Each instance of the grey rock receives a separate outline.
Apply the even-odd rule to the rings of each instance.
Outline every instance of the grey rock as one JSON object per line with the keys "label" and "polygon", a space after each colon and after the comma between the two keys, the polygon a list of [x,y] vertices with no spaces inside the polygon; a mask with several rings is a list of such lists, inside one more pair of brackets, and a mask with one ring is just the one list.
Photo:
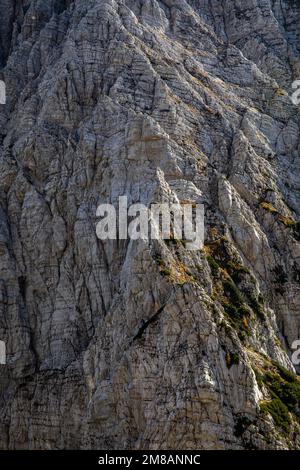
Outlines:
{"label": "grey rock", "polygon": [[[276,369],[276,363],[295,373],[291,357],[293,341],[300,338],[300,276],[299,207],[300,185],[299,156],[300,109],[290,101],[292,81],[300,77],[299,29],[300,3],[295,1],[143,0],[33,0],[25,2],[0,2],[0,70],[7,87],[7,104],[0,108],[1,137],[0,162],[0,339],[6,342],[7,364],[0,369],[0,449],[120,448],[125,449],[300,449],[300,427],[296,417],[290,413],[290,430],[284,432],[261,406],[271,400],[269,388],[258,380],[257,370]],[[119,196],[128,195],[129,203],[186,200],[205,203],[206,242],[203,251],[187,251],[182,243],[99,241],[96,235],[96,207],[103,202],[116,203]],[[244,313],[236,322],[228,313],[232,299],[224,286],[235,273]],[[212,266],[210,256],[220,263],[221,269]]]}

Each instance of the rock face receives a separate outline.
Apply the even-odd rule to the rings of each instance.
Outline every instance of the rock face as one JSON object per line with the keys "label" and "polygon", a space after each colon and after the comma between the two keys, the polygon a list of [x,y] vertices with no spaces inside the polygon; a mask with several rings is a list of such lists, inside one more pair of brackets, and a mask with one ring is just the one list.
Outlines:
{"label": "rock face", "polygon": [[[293,342],[300,338],[300,158],[300,108],[290,100],[293,80],[300,79],[300,2],[296,0],[74,0],[1,0],[0,13],[1,75],[7,86],[7,103],[0,108],[0,339],[6,342],[7,364],[0,367],[0,449],[68,449],[73,448],[131,449],[273,449],[300,448],[299,386],[291,360]],[[96,235],[96,207],[103,202],[116,203],[121,195],[127,195],[130,202],[178,201],[185,197],[205,205],[206,242],[202,251],[188,251],[182,243],[157,241],[100,241]]]}

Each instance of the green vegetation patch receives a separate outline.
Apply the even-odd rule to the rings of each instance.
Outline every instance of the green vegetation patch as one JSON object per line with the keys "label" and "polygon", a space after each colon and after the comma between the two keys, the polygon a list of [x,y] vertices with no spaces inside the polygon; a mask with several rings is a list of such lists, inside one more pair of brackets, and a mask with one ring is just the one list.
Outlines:
{"label": "green vegetation patch", "polygon": [[218,263],[216,261],[212,256],[208,255],[207,258],[207,260],[209,264],[212,274],[215,277],[217,277],[219,273],[220,267]]}
{"label": "green vegetation patch", "polygon": [[253,425],[253,420],[248,417],[244,415],[240,416],[238,416],[237,421],[235,427],[235,435],[238,437],[242,436],[243,434],[248,428],[252,423]]}
{"label": "green vegetation patch", "polygon": [[291,423],[291,418],[288,409],[280,399],[275,398],[270,401],[261,404],[261,411],[265,414],[269,413],[272,417],[276,425],[282,429],[286,433],[288,434]]}
{"label": "green vegetation patch", "polygon": [[[204,249],[206,256],[214,281],[214,299],[219,300],[224,309],[225,313],[230,324],[238,332],[240,339],[244,340],[250,333],[249,324],[251,317],[251,310],[260,320],[265,321],[265,316],[263,307],[264,301],[260,294],[257,299],[255,294],[250,292],[253,291],[253,277],[248,268],[241,264],[237,256],[232,249],[230,242],[223,236],[205,245]],[[239,285],[243,285],[243,292],[240,290]]]}
{"label": "green vegetation patch", "polygon": [[226,364],[229,369],[234,365],[238,365],[239,363],[239,355],[236,353],[229,351],[227,351],[225,357]]}
{"label": "green vegetation patch", "polygon": [[272,417],[275,423],[284,433],[288,433],[293,420],[298,422],[300,425],[300,382],[298,377],[278,363],[271,361],[265,359],[265,365],[263,370],[254,369],[258,385],[262,388],[263,384],[267,389],[270,395],[271,400],[263,402],[260,406],[261,410],[264,414],[269,413]]}
{"label": "green vegetation patch", "polygon": [[275,373],[268,371],[264,377],[264,381],[266,385],[270,391],[272,396],[279,399],[284,403],[288,410],[300,419],[300,383],[296,376],[295,376],[281,366],[279,370],[278,365],[277,364],[277,369],[279,373]]}

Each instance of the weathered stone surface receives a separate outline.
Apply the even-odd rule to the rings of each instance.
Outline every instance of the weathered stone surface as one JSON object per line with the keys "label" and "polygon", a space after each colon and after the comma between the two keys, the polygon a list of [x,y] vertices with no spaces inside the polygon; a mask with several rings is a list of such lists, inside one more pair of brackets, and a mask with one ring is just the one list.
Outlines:
{"label": "weathered stone surface", "polygon": [[[187,449],[300,448],[300,427],[292,414],[289,433],[280,429],[270,414],[261,412],[261,403],[270,400],[270,390],[258,380],[257,370],[274,367],[272,360],[293,371],[290,355],[292,342],[300,337],[300,264],[299,219],[300,171],[299,108],[291,103],[292,81],[300,77],[299,35],[300,2],[291,0],[272,1],[164,0],[33,0],[25,2],[0,2],[0,61],[7,88],[7,104],[0,108],[1,137],[0,156],[0,339],[7,343],[7,366],[0,366],[0,449],[115,448]],[[186,199],[206,204],[206,243],[203,251],[190,252],[183,245],[160,242],[100,242],[96,235],[96,209],[100,202],[116,203],[120,195],[127,195],[130,202],[176,201]],[[234,299],[229,275],[235,282],[244,300]],[[235,311],[244,312],[239,320],[231,316]]]}

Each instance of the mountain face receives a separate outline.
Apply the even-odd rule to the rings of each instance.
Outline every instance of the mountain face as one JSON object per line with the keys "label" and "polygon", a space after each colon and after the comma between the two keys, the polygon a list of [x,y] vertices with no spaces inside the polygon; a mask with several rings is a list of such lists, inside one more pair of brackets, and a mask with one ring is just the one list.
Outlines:
{"label": "mountain face", "polygon": [[[300,387],[291,358],[294,342],[300,338],[300,203],[300,107],[291,100],[293,82],[300,78],[300,1],[290,0],[0,0],[0,77],[6,84],[7,102],[0,106],[0,339],[6,343],[7,364],[0,367],[0,449],[300,449]],[[101,202],[117,205],[119,196],[127,195],[130,204],[189,200],[205,205],[205,244],[202,250],[190,251],[179,241],[100,241],[96,234],[96,209]]]}

